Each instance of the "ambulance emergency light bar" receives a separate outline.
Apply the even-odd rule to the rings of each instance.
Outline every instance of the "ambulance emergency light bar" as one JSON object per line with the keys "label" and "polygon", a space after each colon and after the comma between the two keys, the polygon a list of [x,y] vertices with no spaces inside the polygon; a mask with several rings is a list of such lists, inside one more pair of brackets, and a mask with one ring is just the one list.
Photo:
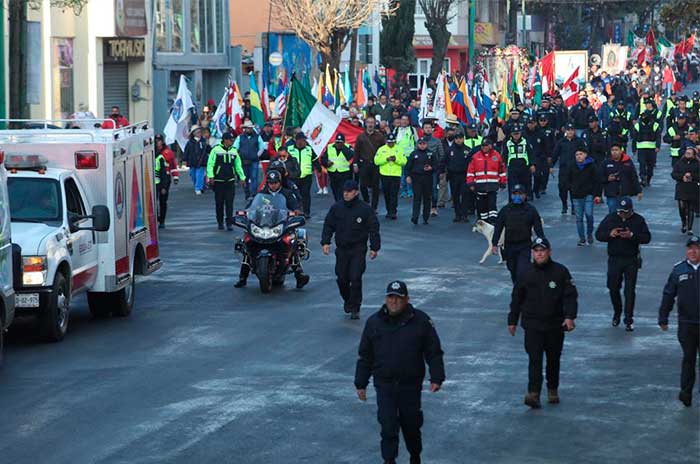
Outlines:
{"label": "ambulance emergency light bar", "polygon": [[[7,169],[12,171],[23,170],[35,170],[41,172],[45,171],[49,162],[45,156],[37,154],[8,154],[5,165]],[[75,168],[80,170],[89,169],[98,169],[98,155],[97,151],[85,150],[75,152]],[[0,152],[0,164],[4,156],[4,152]]]}

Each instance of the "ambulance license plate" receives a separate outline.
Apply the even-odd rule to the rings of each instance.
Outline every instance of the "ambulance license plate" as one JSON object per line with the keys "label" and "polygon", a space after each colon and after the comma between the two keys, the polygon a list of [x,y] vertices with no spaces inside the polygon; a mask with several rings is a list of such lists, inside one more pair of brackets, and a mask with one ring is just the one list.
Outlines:
{"label": "ambulance license plate", "polygon": [[37,308],[40,306],[40,302],[39,293],[31,293],[27,294],[16,294],[16,306],[22,308]]}

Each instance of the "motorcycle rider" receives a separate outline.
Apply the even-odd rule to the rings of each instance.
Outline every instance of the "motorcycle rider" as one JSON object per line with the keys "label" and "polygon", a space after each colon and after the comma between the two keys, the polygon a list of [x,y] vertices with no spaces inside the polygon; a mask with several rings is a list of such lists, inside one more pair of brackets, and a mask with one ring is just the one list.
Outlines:
{"label": "motorcycle rider", "polygon": [[[294,194],[291,190],[282,187],[282,177],[278,170],[272,170],[267,173],[266,179],[266,183],[260,193],[272,195],[282,195],[285,197],[287,210],[293,212],[299,210],[299,204]],[[296,288],[301,289],[309,282],[310,277],[304,273],[301,264],[301,259],[291,259],[291,268],[294,273],[296,280]],[[247,286],[247,279],[250,273],[250,265],[244,261],[241,265],[238,282],[234,284],[234,288],[241,288]]]}

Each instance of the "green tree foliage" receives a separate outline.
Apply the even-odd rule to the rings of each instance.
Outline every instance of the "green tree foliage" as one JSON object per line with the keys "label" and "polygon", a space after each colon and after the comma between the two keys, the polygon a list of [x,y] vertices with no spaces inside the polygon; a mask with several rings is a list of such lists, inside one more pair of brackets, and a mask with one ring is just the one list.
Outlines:
{"label": "green tree foliage", "polygon": [[394,15],[382,18],[382,29],[380,39],[380,60],[382,65],[388,68],[393,69],[400,74],[405,74],[413,71],[415,64],[415,56],[413,46],[413,39],[415,30],[414,21],[416,4],[416,0],[403,0]]}
{"label": "green tree foliage", "polygon": [[661,15],[661,23],[669,30],[674,31],[682,38],[694,29],[700,28],[700,0],[674,0],[661,8],[660,17]]}

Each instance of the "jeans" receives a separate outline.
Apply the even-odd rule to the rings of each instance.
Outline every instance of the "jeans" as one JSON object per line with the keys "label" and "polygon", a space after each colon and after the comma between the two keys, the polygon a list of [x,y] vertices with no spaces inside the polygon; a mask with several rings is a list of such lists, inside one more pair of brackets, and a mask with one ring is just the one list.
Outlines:
{"label": "jeans", "polygon": [[413,187],[406,182],[406,171],[405,166],[402,169],[402,173],[400,181],[400,188],[399,193],[401,197],[413,197]]}
{"label": "jeans", "polygon": [[244,164],[243,167],[244,173],[246,177],[245,192],[246,199],[253,196],[257,193],[259,183],[258,178],[259,162],[253,162],[250,164]]}
{"label": "jeans", "polygon": [[[580,239],[584,241],[587,235],[592,235],[593,231],[593,195],[589,195],[584,198],[574,198],[573,201],[576,218],[577,231]],[[584,232],[584,213],[586,220],[586,229]]]}
{"label": "jeans", "polygon": [[206,172],[204,167],[194,168],[190,167],[189,171],[191,179],[193,183],[195,191],[203,191],[204,187],[204,180]]}
{"label": "jeans", "polygon": [[674,84],[670,82],[665,84],[665,94],[666,98],[670,98],[672,91],[673,85]]}
{"label": "jeans", "polygon": [[618,205],[619,205],[619,198],[617,197],[606,197],[606,202],[608,207],[609,213],[610,214],[616,213]]}

